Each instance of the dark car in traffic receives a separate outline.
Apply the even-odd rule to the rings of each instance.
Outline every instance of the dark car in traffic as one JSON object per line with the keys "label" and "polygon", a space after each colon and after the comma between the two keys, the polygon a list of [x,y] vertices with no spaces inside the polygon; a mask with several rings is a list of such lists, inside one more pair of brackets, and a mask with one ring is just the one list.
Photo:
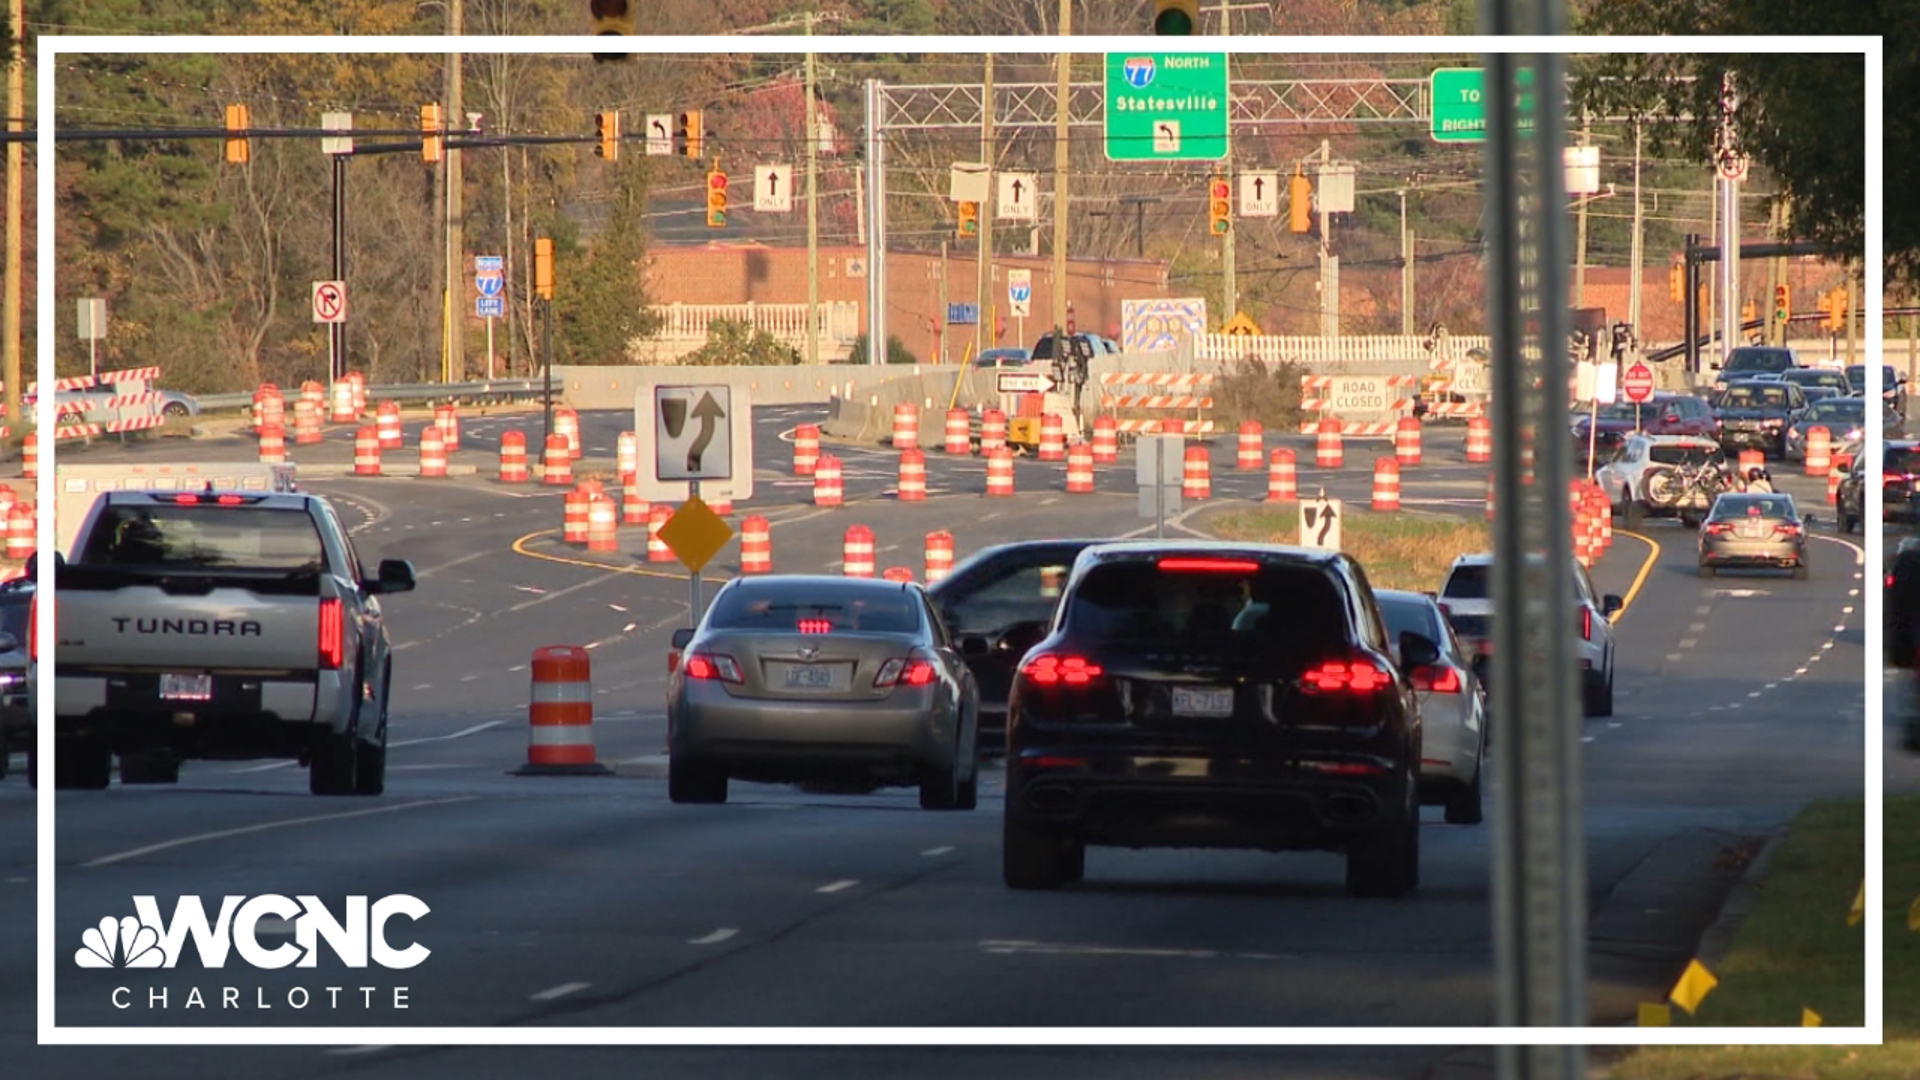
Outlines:
{"label": "dark car in traffic", "polygon": [[1883,515],[1887,521],[1911,521],[1920,516],[1920,441],[1908,440],[1889,440],[1884,443],[1881,473],[1883,492]]}
{"label": "dark car in traffic", "polygon": [[953,636],[985,638],[988,649],[965,659],[978,684],[980,740],[983,752],[995,752],[1004,746],[1007,702],[1016,669],[1027,650],[1046,635],[1057,608],[1066,576],[1083,550],[1103,541],[1092,539],[1050,539],[1008,543],[981,550],[954,568],[946,578],[927,587],[928,592]]}
{"label": "dark car in traffic", "polygon": [[1842,371],[1822,368],[1796,368],[1779,374],[1780,381],[1792,383],[1800,387],[1811,403],[1826,397],[1847,397],[1857,393],[1857,387],[1853,385]]}
{"label": "dark car in traffic", "polygon": [[1621,444],[1627,436],[1636,432],[1659,435],[1690,435],[1708,438],[1719,438],[1719,421],[1714,411],[1704,399],[1685,394],[1662,392],[1654,394],[1649,401],[1637,405],[1623,398],[1592,411],[1582,411],[1573,418],[1572,432],[1578,453],[1584,454],[1588,446],[1590,433],[1597,456],[1602,460]]}
{"label": "dark car in traffic", "polygon": [[1781,375],[1799,366],[1791,349],[1774,346],[1742,346],[1732,349],[1716,374],[1714,388],[1716,392],[1735,382],[1761,375]]}
{"label": "dark car in traffic", "polygon": [[1439,661],[1437,643],[1410,632],[1392,641],[1360,564],[1344,554],[1273,545],[1162,541],[1103,544],[1084,551],[1072,569],[1052,631],[1022,661],[1009,701],[1002,877],[1011,888],[1053,888],[1083,877],[1087,845],[1341,851],[1346,855],[1346,888],[1355,895],[1399,896],[1418,886],[1422,724],[1411,671]]}
{"label": "dark car in traffic", "polygon": [[[1892,409],[1900,420],[1904,420],[1906,414],[1907,396],[1907,380],[1892,364],[1881,364],[1881,397],[1884,403]],[[1845,373],[1856,393],[1865,394],[1867,383],[1867,365],[1857,364],[1846,367]]]}
{"label": "dark car in traffic", "polygon": [[8,754],[22,752],[28,755],[29,778],[33,777],[35,724],[28,682],[29,669],[33,661],[30,643],[36,580],[27,576],[0,583],[0,778],[8,772]]}
{"label": "dark car in traffic", "polygon": [[1728,383],[1711,401],[1720,421],[1719,437],[1723,447],[1731,452],[1744,448],[1757,448],[1775,457],[1784,457],[1786,450],[1786,431],[1807,407],[1806,399],[1797,386],[1777,381],[1742,380]]}
{"label": "dark car in traffic", "polygon": [[1884,615],[1886,662],[1891,666],[1903,668],[1914,667],[1915,658],[1916,623],[1920,621],[1920,537],[1906,537],[1899,542],[1884,580]]}

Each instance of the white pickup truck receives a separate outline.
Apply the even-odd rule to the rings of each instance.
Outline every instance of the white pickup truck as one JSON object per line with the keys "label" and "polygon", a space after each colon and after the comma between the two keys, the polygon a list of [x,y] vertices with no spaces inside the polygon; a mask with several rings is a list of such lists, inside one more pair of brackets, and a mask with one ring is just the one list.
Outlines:
{"label": "white pickup truck", "polygon": [[55,586],[59,598],[55,665],[57,787],[102,788],[110,781],[111,755],[120,755],[122,783],[175,782],[182,759],[296,758],[310,769],[310,790],[316,795],[376,795],[383,792],[391,661],[379,596],[413,589],[414,569],[404,560],[384,560],[369,578],[331,504],[315,494],[205,491],[197,492],[113,492],[100,495],[78,532],[70,560],[55,559]]}

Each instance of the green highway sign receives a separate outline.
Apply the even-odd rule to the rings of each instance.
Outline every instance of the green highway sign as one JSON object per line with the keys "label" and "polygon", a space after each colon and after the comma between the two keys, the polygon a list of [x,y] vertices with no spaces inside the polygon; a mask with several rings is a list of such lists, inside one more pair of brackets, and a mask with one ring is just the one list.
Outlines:
{"label": "green highway sign", "polygon": [[[1486,113],[1482,98],[1484,70],[1477,68],[1436,69],[1430,75],[1431,137],[1437,141],[1483,141],[1486,137]],[[1522,68],[1517,72],[1516,81],[1520,91],[1518,103],[1522,130],[1532,127],[1530,115],[1534,104],[1531,69]]]}
{"label": "green highway sign", "polygon": [[1228,154],[1228,63],[1226,54],[1147,53],[1107,53],[1104,86],[1105,153],[1111,161],[1221,160]]}

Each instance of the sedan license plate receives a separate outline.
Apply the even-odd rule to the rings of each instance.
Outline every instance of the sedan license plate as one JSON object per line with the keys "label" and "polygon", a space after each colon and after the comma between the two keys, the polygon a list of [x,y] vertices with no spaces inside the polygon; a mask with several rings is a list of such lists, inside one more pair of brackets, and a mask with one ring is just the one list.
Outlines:
{"label": "sedan license plate", "polygon": [[1221,717],[1232,715],[1234,707],[1234,694],[1232,689],[1210,688],[1199,688],[1195,689],[1175,688],[1172,692],[1172,710],[1175,716]]}
{"label": "sedan license plate", "polygon": [[1736,529],[1737,535],[1744,539],[1762,539],[1766,534],[1764,526],[1757,523],[1743,522]]}
{"label": "sedan license plate", "polygon": [[785,686],[790,689],[833,689],[836,665],[826,665],[794,664],[787,667]]}
{"label": "sedan license plate", "polygon": [[210,701],[212,697],[212,676],[207,674],[162,674],[160,678],[159,696],[164,700],[175,701]]}

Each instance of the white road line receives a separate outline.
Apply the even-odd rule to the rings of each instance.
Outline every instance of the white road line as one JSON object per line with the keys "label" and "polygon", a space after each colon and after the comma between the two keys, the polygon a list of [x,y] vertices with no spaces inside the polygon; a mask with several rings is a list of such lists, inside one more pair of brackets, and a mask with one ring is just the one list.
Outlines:
{"label": "white road line", "polygon": [[82,869],[108,865],[160,851],[193,844],[298,825],[376,815],[433,806],[476,801],[480,796],[460,796],[451,798],[429,800],[330,814],[280,820],[177,838],[101,857],[81,864]]}
{"label": "white road line", "polygon": [[1697,642],[1697,638],[1685,638],[1678,641],[1678,647],[1682,649],[1689,649],[1694,647]]}
{"label": "white road line", "polygon": [[1704,632],[1707,628],[1706,622],[1696,622],[1689,625],[1689,631],[1696,633]]}
{"label": "white road line", "polygon": [[690,945],[708,945],[721,943],[737,935],[739,931],[735,928],[721,928],[703,937],[689,940]]}
{"label": "white road line", "polygon": [[1835,633],[1844,632],[1846,629],[1845,624],[1835,625],[1833,629]]}
{"label": "white road line", "polygon": [[410,689],[416,691],[431,689],[433,684],[418,684],[411,687]]}
{"label": "white road line", "polygon": [[260,765],[250,766],[226,771],[230,775],[247,774],[274,770],[291,766],[297,763],[292,760],[279,760]]}
{"label": "white road line", "polygon": [[1702,615],[1709,615],[1712,611],[1712,605],[1702,605],[1697,607],[1696,608],[1696,613]]}
{"label": "white road line", "polygon": [[857,879],[844,879],[818,888],[815,892],[826,894],[834,893],[854,887],[859,883]]}
{"label": "white road line", "polygon": [[450,734],[395,741],[388,743],[389,749],[406,746],[458,739],[504,724],[505,720],[494,720],[475,725]]}
{"label": "white road line", "polygon": [[936,857],[950,852],[955,849],[949,845],[947,846],[941,846],[922,851],[921,855],[925,857]]}
{"label": "white road line", "polygon": [[416,579],[424,578],[467,562],[493,554],[491,551],[476,551],[465,556],[416,572]]}
{"label": "white road line", "polygon": [[1855,609],[1854,605],[1845,605],[1842,610],[1844,615],[1850,615],[1854,613]]}
{"label": "white road line", "polygon": [[540,991],[529,996],[529,1000],[543,1002],[551,1001],[587,988],[592,984],[581,982],[568,982]]}
{"label": "white road line", "polygon": [[1684,659],[1684,655],[1680,653],[1672,653],[1666,655],[1665,659],[1669,661],[1676,662],[1680,661]]}
{"label": "white road line", "polygon": [[627,613],[628,609],[621,605],[609,603],[607,606],[612,610],[622,613]]}
{"label": "white road line", "polygon": [[391,1048],[389,1044],[380,1044],[376,1045],[369,1045],[333,1048],[325,1051],[326,1055],[337,1056],[353,1056],[370,1054]]}

